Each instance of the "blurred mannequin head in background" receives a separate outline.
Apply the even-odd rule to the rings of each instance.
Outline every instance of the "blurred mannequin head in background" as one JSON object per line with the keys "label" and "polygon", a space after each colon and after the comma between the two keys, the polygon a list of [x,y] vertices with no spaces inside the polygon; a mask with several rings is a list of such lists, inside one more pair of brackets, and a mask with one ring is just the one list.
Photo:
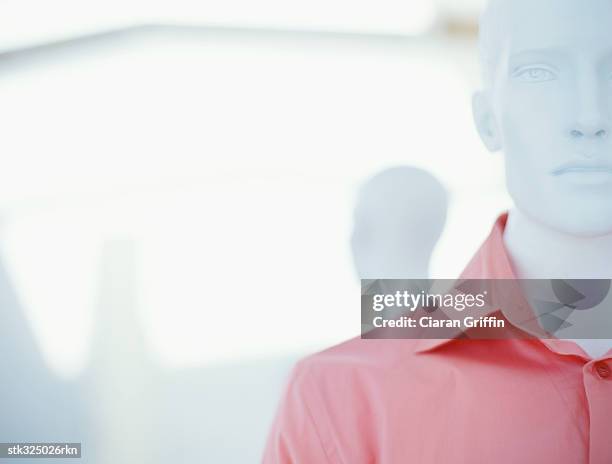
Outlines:
{"label": "blurred mannequin head in background", "polygon": [[379,173],[365,183],[360,189],[354,215],[354,227],[351,242],[354,261],[359,279],[423,279],[429,277],[429,264],[433,250],[444,228],[447,211],[447,192],[437,179],[424,170],[412,167],[394,167]]}
{"label": "blurred mannequin head in background", "polygon": [[612,0],[591,0],[584,2],[573,0],[491,0],[481,20],[480,47],[485,88],[474,96],[473,105],[475,120],[480,136],[490,151],[502,150],[505,155],[507,187],[519,213],[557,232],[583,237],[595,237],[612,233]]}

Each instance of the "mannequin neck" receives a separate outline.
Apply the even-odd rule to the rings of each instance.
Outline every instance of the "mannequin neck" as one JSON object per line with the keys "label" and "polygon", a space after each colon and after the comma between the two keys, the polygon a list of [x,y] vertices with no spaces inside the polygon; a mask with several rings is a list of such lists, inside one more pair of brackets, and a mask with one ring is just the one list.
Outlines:
{"label": "mannequin neck", "polygon": [[[612,279],[612,235],[590,238],[579,237],[553,230],[533,220],[517,210],[512,210],[509,215],[504,234],[504,242],[516,275],[519,279]],[[594,359],[601,357],[611,349],[612,339],[581,339],[571,338]]]}
{"label": "mannequin neck", "polygon": [[504,242],[517,277],[523,279],[612,279],[612,234],[599,237],[579,237],[554,230],[530,218],[518,210],[514,209],[509,214],[504,235]]}

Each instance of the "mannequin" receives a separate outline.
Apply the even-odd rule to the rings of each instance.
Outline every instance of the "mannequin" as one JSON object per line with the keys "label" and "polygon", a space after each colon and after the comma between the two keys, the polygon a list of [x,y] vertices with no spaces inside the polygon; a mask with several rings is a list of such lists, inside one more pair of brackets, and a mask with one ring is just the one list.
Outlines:
{"label": "mannequin", "polygon": [[[612,279],[612,27],[612,0],[590,0],[588,8],[573,0],[492,0],[481,21],[480,48],[484,74],[484,89],[473,96],[473,109],[477,129],[486,147],[492,152],[504,151],[507,187],[516,207],[510,212],[504,235],[504,242],[517,276],[526,279]],[[612,340],[574,340],[592,357],[600,357],[612,347]]]}
{"label": "mannequin", "polygon": [[447,193],[439,181],[426,171],[408,166],[387,169],[367,181],[360,190],[354,216],[354,226],[351,244],[356,271],[360,279],[427,279],[429,275],[429,266],[432,253],[445,225],[447,209]]}

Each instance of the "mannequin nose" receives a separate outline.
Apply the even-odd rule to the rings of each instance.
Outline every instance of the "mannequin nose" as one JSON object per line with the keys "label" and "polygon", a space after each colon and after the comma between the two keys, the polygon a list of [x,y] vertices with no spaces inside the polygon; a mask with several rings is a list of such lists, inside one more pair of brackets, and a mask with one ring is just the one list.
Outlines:
{"label": "mannequin nose", "polygon": [[583,71],[577,73],[576,84],[574,96],[575,108],[574,116],[575,118],[572,124],[569,128],[569,134],[571,138],[576,140],[581,139],[592,141],[596,141],[608,138],[612,133],[611,118],[608,95],[609,89],[609,82],[602,83],[599,74],[593,71],[590,65],[580,68]]}

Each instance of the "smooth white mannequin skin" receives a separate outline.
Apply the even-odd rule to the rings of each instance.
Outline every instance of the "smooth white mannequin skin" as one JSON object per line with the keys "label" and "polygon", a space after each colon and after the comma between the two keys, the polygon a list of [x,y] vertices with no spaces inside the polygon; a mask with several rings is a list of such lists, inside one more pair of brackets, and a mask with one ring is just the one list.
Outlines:
{"label": "smooth white mannequin skin", "polygon": [[425,171],[411,167],[397,167],[383,171],[366,182],[360,190],[354,216],[354,226],[351,242],[353,257],[357,273],[360,279],[426,279],[429,275],[429,264],[433,250],[444,228],[448,203],[446,190],[432,175]]}
{"label": "smooth white mannequin skin", "polygon": [[[490,151],[504,151],[507,187],[516,208],[510,212],[504,240],[519,278],[597,278],[612,279],[612,0],[492,0],[482,18],[480,42],[485,86],[473,99],[474,118],[481,138]],[[603,342],[609,347],[610,341],[593,340],[591,344],[601,347]]]}
{"label": "smooth white mannequin skin", "polygon": [[612,2],[608,0],[590,0],[586,3],[573,0],[493,0],[483,18],[481,45],[485,70],[485,90],[474,97],[474,112],[479,131],[485,143],[492,151],[503,150],[506,156],[507,186],[518,208],[525,214],[551,228],[577,236],[600,236],[612,233],[612,123]]}

